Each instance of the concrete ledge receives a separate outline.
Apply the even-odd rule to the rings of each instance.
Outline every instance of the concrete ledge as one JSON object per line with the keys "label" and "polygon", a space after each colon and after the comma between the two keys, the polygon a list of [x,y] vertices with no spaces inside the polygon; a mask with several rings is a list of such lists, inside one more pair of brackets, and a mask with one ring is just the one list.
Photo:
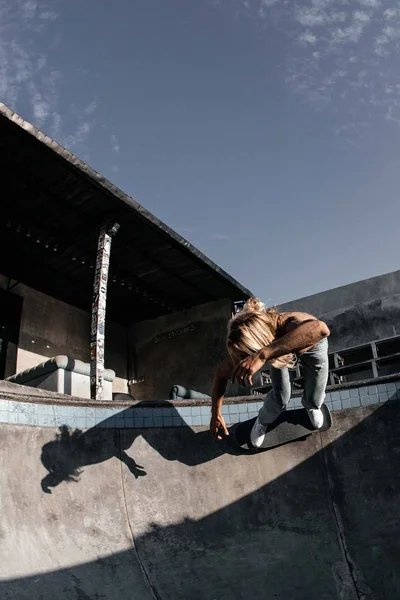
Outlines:
{"label": "concrete ledge", "polygon": [[[90,399],[90,364],[77,360],[72,359],[64,355],[60,355],[52,358],[36,366],[7,378],[6,382],[26,385],[26,386],[83,398]],[[116,375],[113,370],[106,369],[104,372],[104,399],[108,400],[112,400],[112,384]]]}
{"label": "concrete ledge", "polygon": [[[131,429],[177,427],[209,427],[211,408],[209,400],[194,403],[189,401],[184,405],[181,401],[139,402],[102,402],[84,401],[66,396],[56,395],[52,398],[45,396],[40,399],[36,396],[26,394],[23,387],[24,393],[14,393],[0,392],[0,422],[12,425],[27,425],[43,427],[61,427],[85,429],[103,428]],[[347,390],[328,392],[326,396],[326,404],[332,412],[363,407],[378,407],[381,403],[400,401],[400,381],[393,381],[376,385],[364,386]],[[222,408],[222,413],[228,425],[256,417],[264,401],[258,397],[250,400],[245,397],[226,400]],[[288,411],[301,407],[301,398],[292,398],[288,406]]]}

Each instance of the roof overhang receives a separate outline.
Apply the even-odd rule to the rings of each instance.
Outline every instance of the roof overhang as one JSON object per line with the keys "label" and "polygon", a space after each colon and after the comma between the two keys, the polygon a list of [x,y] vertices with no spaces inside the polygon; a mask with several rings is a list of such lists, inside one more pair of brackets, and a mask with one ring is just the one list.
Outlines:
{"label": "roof overhang", "polygon": [[107,308],[107,317],[116,322],[127,324],[152,318],[224,298],[239,301],[247,298],[252,294],[183,238],[94,170],[4,105],[0,103],[0,159],[1,171],[0,272],[45,293],[86,310],[91,308],[93,280],[99,230],[106,224],[120,223],[120,228],[112,243]]}

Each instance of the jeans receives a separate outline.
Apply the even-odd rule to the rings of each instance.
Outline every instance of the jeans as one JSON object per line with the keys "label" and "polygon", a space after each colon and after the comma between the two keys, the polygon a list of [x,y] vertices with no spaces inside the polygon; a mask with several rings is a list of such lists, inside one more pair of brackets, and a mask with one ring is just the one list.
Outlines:
{"label": "jeans", "polygon": [[[313,408],[320,408],[325,399],[325,391],[328,380],[329,371],[328,352],[328,339],[324,338],[310,350],[298,356],[298,358],[302,364],[304,381],[304,389],[302,399],[302,404],[306,409]],[[291,383],[288,369],[277,369],[270,365],[270,373],[272,384],[272,388],[265,397],[264,405],[259,412],[259,420],[263,425],[267,425],[273,422],[286,408],[291,396]]]}

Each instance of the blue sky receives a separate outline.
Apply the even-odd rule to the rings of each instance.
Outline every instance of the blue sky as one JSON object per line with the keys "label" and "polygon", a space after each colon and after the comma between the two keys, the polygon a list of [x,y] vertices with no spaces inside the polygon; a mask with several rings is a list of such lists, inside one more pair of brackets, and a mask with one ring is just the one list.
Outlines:
{"label": "blue sky", "polygon": [[280,303],[399,268],[400,178],[400,1],[367,0],[117,0],[113,3],[102,0],[0,0],[0,99],[79,156],[182,235],[253,292],[269,303]]}

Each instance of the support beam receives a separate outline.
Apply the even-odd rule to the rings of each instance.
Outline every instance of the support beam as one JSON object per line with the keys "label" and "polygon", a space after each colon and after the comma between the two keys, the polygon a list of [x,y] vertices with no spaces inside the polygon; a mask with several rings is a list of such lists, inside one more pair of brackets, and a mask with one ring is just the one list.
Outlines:
{"label": "support beam", "polygon": [[103,400],[104,396],[104,362],[105,340],[105,327],[108,275],[112,237],[115,236],[119,228],[119,223],[112,226],[107,226],[102,228],[99,235],[94,282],[92,308],[91,337],[90,358],[90,377],[91,399],[98,400]]}

